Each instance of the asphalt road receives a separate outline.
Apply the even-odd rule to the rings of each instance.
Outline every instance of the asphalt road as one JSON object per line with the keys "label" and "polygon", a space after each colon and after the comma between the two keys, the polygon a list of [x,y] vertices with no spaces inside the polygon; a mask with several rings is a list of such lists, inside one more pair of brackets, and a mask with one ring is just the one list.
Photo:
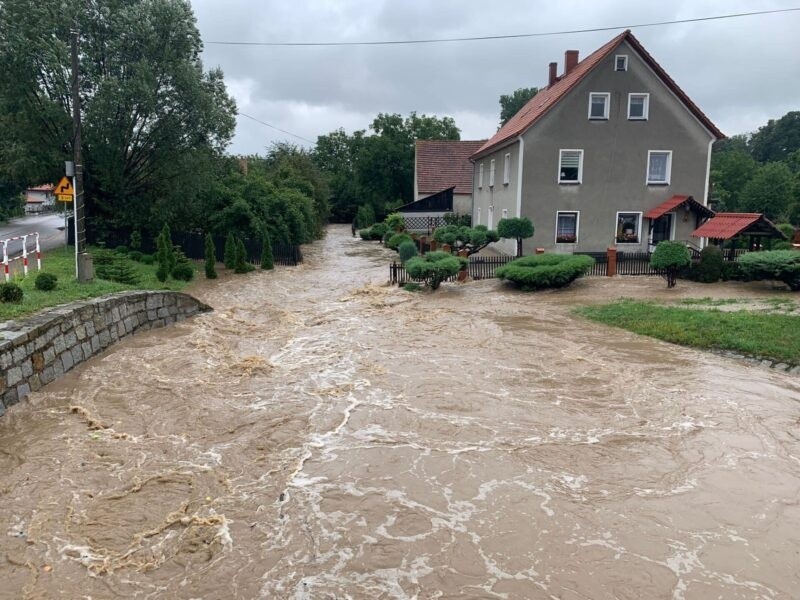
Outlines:
{"label": "asphalt road", "polygon": [[[36,232],[40,234],[40,249],[44,251],[63,246],[65,242],[64,227],[64,217],[60,214],[47,214],[21,217],[10,220],[7,224],[0,226],[0,240]],[[8,254],[11,259],[22,255],[22,240],[16,240],[8,243]],[[28,254],[35,252],[35,239],[32,235],[27,241]]]}

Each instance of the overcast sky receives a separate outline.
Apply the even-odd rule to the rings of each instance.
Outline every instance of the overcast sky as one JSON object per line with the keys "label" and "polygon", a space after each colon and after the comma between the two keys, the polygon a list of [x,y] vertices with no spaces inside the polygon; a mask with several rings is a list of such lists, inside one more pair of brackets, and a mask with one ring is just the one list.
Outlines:
{"label": "overcast sky", "polygon": [[[453,116],[465,139],[485,139],[497,131],[500,95],[522,87],[546,85],[547,63],[557,60],[562,71],[564,49],[578,49],[582,59],[622,30],[536,38],[421,45],[338,47],[327,48],[226,46],[206,44],[203,58],[206,68],[220,66],[240,111],[310,140],[340,127],[349,132],[366,128],[378,112],[419,113]],[[735,0],[664,0],[660,2],[619,0],[561,2],[545,0],[191,0],[204,41],[368,41],[514,34],[623,25],[800,6],[800,0],[749,1]],[[800,12],[634,29],[634,33],[654,57],[726,135],[747,132],[791,110],[800,110]],[[272,142],[284,140],[311,145],[240,116],[231,153],[263,153]]]}

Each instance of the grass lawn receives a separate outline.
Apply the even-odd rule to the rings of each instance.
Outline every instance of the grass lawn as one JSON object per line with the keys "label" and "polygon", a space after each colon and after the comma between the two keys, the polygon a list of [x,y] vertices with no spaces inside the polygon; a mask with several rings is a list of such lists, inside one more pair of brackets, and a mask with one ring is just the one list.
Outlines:
{"label": "grass lawn", "polygon": [[43,254],[42,263],[42,272],[52,273],[58,277],[57,289],[48,292],[36,290],[34,283],[37,273],[34,261],[27,277],[16,277],[11,279],[24,290],[23,302],[19,303],[0,303],[0,322],[36,312],[44,308],[77,300],[96,297],[115,292],[130,289],[159,289],[182,290],[189,282],[175,280],[171,278],[165,283],[158,281],[155,276],[156,266],[127,260],[137,273],[139,281],[135,286],[95,278],[91,283],[78,283],[75,278],[74,249],[70,247],[51,251]]}
{"label": "grass lawn", "polygon": [[653,303],[621,300],[609,304],[581,307],[575,312],[592,320],[677,344],[705,349],[727,350],[747,355],[796,365],[800,363],[800,316],[743,310],[723,311],[712,309],[697,309],[659,305]]}

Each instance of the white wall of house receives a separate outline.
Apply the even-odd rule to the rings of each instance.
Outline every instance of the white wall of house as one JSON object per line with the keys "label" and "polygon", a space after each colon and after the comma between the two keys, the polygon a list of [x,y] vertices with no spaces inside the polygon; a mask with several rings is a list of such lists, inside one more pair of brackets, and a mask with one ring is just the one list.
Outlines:
{"label": "white wall of house", "polygon": [[[512,143],[474,160],[473,195],[472,219],[473,225],[481,224],[495,230],[500,219],[519,217],[519,206],[520,172],[519,167],[520,143],[515,139]],[[516,250],[516,240],[501,240],[491,246],[504,254],[514,254]],[[491,170],[492,160],[494,160],[494,182],[491,181]],[[481,165],[483,165],[483,176],[481,181]]]}

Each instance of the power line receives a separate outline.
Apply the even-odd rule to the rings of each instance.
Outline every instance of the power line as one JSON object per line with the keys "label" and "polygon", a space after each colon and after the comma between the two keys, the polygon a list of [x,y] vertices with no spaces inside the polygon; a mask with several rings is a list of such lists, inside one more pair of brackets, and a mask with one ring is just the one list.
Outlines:
{"label": "power line", "polygon": [[362,41],[346,42],[254,42],[232,41],[206,41],[205,44],[220,45],[243,46],[303,47],[334,46],[359,46],[427,44],[512,39],[553,36],[571,34],[599,32],[614,30],[662,26],[755,16],[800,11],[800,7],[739,13],[657,22],[613,26],[570,30],[503,35],[410,40]]}
{"label": "power line", "polygon": [[280,128],[261,120],[244,113],[238,111],[238,115],[245,117],[266,126],[299,139],[312,144],[317,143],[304,137],[291,132]]}

